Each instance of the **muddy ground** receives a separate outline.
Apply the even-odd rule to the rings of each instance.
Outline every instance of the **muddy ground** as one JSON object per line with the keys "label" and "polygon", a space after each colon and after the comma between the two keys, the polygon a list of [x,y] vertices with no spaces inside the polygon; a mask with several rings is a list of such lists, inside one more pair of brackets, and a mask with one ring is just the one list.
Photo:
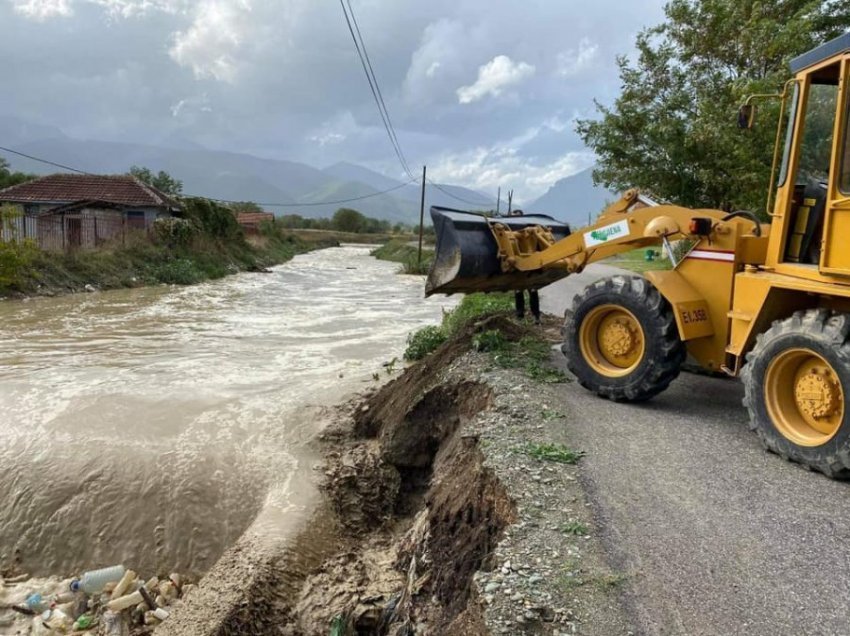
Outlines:
{"label": "muddy ground", "polygon": [[[199,590],[155,633],[170,634],[334,634],[630,634],[631,627],[623,608],[620,585],[629,574],[613,570],[606,562],[573,457],[562,446],[548,447],[547,428],[562,415],[546,405],[560,386],[531,379],[523,370],[497,365],[493,354],[470,350],[473,331],[498,327],[513,341],[523,337],[527,329],[500,317],[495,323],[474,327],[372,394],[359,397],[341,409],[339,423],[323,433],[317,442],[326,458],[319,471],[325,501],[295,541],[285,546],[255,546],[248,537],[229,550],[202,582]],[[558,341],[555,327],[547,332],[553,342]]]}

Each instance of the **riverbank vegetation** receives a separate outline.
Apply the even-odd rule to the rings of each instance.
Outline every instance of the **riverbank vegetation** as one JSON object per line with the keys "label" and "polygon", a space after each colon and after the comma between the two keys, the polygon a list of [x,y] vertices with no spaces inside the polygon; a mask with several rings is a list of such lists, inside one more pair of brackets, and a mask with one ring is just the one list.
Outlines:
{"label": "riverbank vegetation", "polygon": [[[150,232],[127,237],[123,244],[105,244],[97,249],[71,251],[64,253],[41,251],[30,241],[0,241],[0,296],[51,295],[88,289],[107,289],[164,283],[186,285],[217,278],[241,271],[258,271],[289,260],[296,254],[338,243],[323,237],[311,242],[292,235],[274,223],[263,224],[256,235],[246,236],[230,209],[206,199],[188,198],[183,200],[184,207],[180,217],[158,219]],[[15,212],[7,208],[3,214],[10,215]]]}
{"label": "riverbank vegetation", "polygon": [[433,246],[423,244],[422,260],[419,259],[418,245],[412,244],[417,240],[413,236],[409,239],[393,239],[372,251],[371,255],[377,259],[400,263],[404,274],[427,274],[433,261],[434,255]]}

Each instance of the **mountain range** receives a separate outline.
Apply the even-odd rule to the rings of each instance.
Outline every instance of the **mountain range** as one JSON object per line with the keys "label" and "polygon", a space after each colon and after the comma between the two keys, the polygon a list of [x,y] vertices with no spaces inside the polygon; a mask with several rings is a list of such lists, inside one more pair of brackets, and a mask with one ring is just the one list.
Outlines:
{"label": "mountain range", "polygon": [[[255,201],[278,214],[298,214],[310,218],[329,217],[342,205],[355,208],[367,216],[412,224],[418,223],[421,190],[418,183],[408,184],[355,164],[343,162],[321,169],[298,162],[265,158],[239,153],[208,149],[178,138],[161,140],[156,145],[79,139],[68,136],[59,128],[31,123],[15,117],[0,116],[0,145],[30,155],[92,173],[112,174],[126,172],[132,165],[145,166],[154,171],[163,170],[183,181],[185,194],[235,201]],[[557,182],[543,197],[526,207],[527,211],[547,212],[563,220],[584,225],[587,213],[597,213],[605,199],[614,199],[609,193],[593,186],[589,170]],[[431,206],[483,210],[495,208],[496,199],[478,191],[454,185],[430,183],[426,190],[426,209]],[[42,175],[58,171],[55,167],[0,151],[15,170]],[[344,204],[339,202],[349,199],[358,199]]]}

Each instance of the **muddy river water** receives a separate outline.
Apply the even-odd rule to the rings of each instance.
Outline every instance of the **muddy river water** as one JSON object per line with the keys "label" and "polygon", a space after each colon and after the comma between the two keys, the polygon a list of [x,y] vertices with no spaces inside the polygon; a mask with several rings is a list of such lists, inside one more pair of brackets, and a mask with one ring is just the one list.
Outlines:
{"label": "muddy river water", "polygon": [[245,531],[280,534],[311,504],[314,460],[305,444],[326,422],[331,404],[374,383],[372,373],[386,374],[383,364],[402,353],[407,332],[434,321],[454,302],[443,298],[424,300],[422,278],[396,275],[397,265],[372,259],[365,247],[342,247],[304,254],[266,274],[245,274],[186,288],[158,287],[0,303],[0,565],[15,560],[29,573],[62,575],[120,561],[141,571],[168,569],[201,574]]}

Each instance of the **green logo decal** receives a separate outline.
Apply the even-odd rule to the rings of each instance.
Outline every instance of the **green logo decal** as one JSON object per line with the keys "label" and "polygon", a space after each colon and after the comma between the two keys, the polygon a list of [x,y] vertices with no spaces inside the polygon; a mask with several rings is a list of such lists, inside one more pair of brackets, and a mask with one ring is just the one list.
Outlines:
{"label": "green logo decal", "polygon": [[617,225],[607,227],[595,230],[590,233],[591,237],[597,241],[604,242],[613,236],[617,235],[622,233],[622,228]]}

